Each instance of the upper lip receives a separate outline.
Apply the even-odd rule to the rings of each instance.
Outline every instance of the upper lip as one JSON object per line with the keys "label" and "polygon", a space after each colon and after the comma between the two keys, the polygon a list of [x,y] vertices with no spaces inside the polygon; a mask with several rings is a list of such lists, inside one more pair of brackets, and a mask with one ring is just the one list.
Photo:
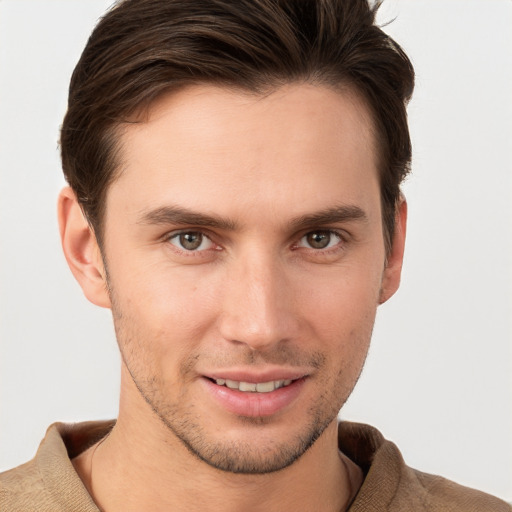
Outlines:
{"label": "upper lip", "polygon": [[262,383],[271,381],[286,380],[296,380],[304,377],[310,373],[309,371],[293,368],[268,368],[263,370],[258,371],[254,369],[221,369],[203,373],[203,376],[213,380],[220,379],[225,379],[239,382],[258,383]]}

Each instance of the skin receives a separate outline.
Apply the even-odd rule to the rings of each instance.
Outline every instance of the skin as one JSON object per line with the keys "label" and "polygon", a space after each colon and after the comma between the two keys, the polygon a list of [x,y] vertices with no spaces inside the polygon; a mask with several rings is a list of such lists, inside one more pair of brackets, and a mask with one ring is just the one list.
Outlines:
{"label": "skin", "polygon": [[[143,122],[121,127],[121,175],[108,190],[102,254],[70,188],[62,191],[58,205],[63,247],[68,263],[89,301],[111,309],[123,362],[119,418],[111,434],[102,442],[73,461],[87,488],[101,508],[108,511],[123,510],[343,510],[363,480],[360,469],[337,450],[337,414],[354,387],[366,358],[377,307],[395,292],[399,284],[405,236],[406,201],[397,206],[396,232],[390,253],[385,254],[373,124],[366,107],[356,94],[305,84],[290,84],[262,97],[208,85],[194,86],[159,99]],[[250,415],[235,414],[213,396],[210,377],[247,375],[243,380],[261,382],[285,373],[301,378],[294,397],[272,414],[255,404]],[[202,242],[193,251],[183,247],[186,238]]]}

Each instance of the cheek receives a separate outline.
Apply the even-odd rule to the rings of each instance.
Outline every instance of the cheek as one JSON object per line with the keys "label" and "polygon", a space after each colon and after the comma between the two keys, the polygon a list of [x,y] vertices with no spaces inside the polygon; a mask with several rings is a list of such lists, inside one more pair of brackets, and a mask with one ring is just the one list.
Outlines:
{"label": "cheek", "polygon": [[[195,266],[175,266],[160,262],[148,265],[147,261],[139,266],[135,264],[119,267],[116,273],[121,279],[112,277],[118,296],[130,298],[126,301],[132,311],[156,329],[168,330],[172,327],[182,327],[186,329],[194,329],[199,321],[215,305],[215,286],[210,276],[205,272],[199,272]],[[129,279],[121,278],[130,275]]]}
{"label": "cheek", "polygon": [[301,301],[303,311],[309,311],[310,322],[320,328],[333,335],[343,333],[347,335],[361,328],[366,329],[368,325],[372,326],[378,304],[381,282],[381,269],[377,268],[365,267],[367,268],[340,268],[323,275],[311,274],[306,278],[302,279]]}
{"label": "cheek", "polygon": [[[198,347],[204,335],[216,318],[214,285],[199,286],[198,280],[188,273],[157,270],[156,267],[146,267],[144,271],[127,273],[123,266],[118,266],[115,275],[109,276],[113,297],[113,312],[118,341],[126,358],[130,358],[139,366],[146,365],[150,367],[166,367],[189,356],[191,351]],[[130,279],[117,279],[125,275],[130,275]]]}
{"label": "cheek", "polygon": [[[320,286],[308,287],[315,292],[304,295],[305,299],[303,310],[308,312],[308,319],[305,323],[310,330],[308,338],[317,341],[328,356],[331,378],[337,382],[334,386],[339,389],[342,397],[346,390],[340,390],[340,386],[350,391],[357,380],[365,360],[369,346],[377,309],[380,286],[380,272],[369,273],[368,268],[362,272],[347,272],[344,278],[342,272],[326,280],[323,292]],[[317,286],[322,282],[316,279]]]}

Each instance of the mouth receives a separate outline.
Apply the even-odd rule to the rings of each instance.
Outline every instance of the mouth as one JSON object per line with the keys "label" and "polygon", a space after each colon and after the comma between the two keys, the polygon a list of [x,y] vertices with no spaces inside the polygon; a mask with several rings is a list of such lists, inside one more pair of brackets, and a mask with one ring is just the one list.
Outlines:
{"label": "mouth", "polygon": [[251,393],[269,393],[278,389],[287,387],[295,381],[291,379],[281,380],[272,380],[265,382],[260,382],[256,383],[219,378],[220,379],[208,379],[219,386],[223,386],[233,390]]}
{"label": "mouth", "polygon": [[202,382],[205,386],[205,390],[223,410],[238,416],[251,417],[260,417],[271,416],[292,406],[301,394],[308,375],[287,371],[276,375],[254,375],[244,372],[235,372],[231,375],[213,375],[203,376]]}

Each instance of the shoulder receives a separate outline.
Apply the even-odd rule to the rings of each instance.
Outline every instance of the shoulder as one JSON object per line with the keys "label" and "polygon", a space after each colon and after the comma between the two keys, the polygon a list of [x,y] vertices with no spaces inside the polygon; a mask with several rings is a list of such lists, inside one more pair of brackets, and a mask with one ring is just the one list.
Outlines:
{"label": "shoulder", "polygon": [[27,511],[36,510],[36,505],[47,503],[50,498],[42,476],[39,470],[37,462],[34,459],[16,468],[0,473],[0,503],[2,511],[21,510]]}
{"label": "shoulder", "polygon": [[454,482],[439,476],[424,473],[413,469],[406,468],[414,474],[415,479],[424,492],[428,506],[428,510],[472,512],[512,512],[512,506],[497,498],[486,493],[460,485]]}
{"label": "shoulder", "polygon": [[495,497],[479,491],[462,486],[439,476],[423,473],[407,466],[397,446],[384,438],[378,430],[367,425],[345,422],[339,424],[339,448],[343,452],[362,468],[365,475],[364,481],[351,507],[350,512],[407,512],[412,510],[430,512],[512,512],[512,506]]}
{"label": "shoulder", "polygon": [[5,512],[69,512],[73,511],[88,512],[99,512],[82,483],[72,464],[71,459],[107,433],[113,427],[113,422],[87,422],[73,425],[57,423],[50,426],[34,458],[30,461],[6,472],[0,473],[0,511]]}

